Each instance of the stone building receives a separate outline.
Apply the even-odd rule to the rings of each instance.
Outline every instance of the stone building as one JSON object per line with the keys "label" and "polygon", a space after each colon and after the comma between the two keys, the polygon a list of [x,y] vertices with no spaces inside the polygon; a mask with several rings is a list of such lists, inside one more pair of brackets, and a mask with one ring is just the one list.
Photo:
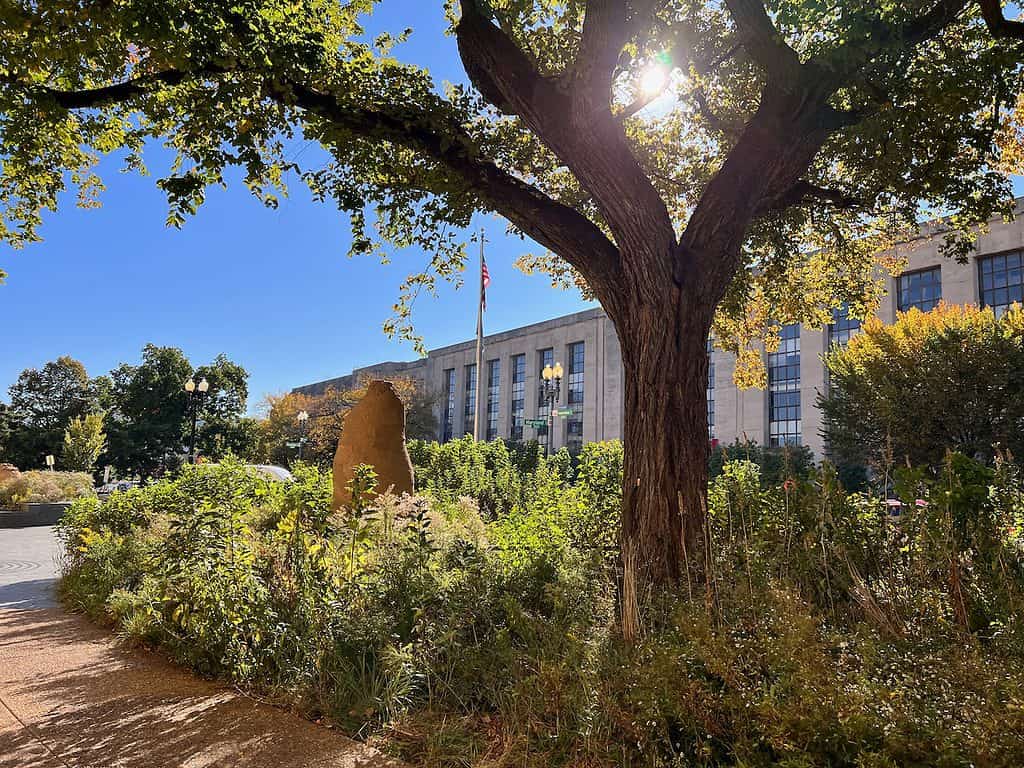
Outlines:
{"label": "stone building", "polygon": [[[545,439],[545,429],[526,424],[547,416],[540,400],[541,371],[547,363],[561,362],[564,369],[559,406],[563,414],[552,419],[551,447],[576,449],[584,442],[618,439],[622,436],[624,370],[614,326],[601,309],[592,309],[484,337],[483,375],[477,383],[475,339],[430,351],[426,357],[412,362],[388,362],[356,370],[348,376],[300,387],[294,390],[314,394],[330,387],[348,387],[362,376],[399,375],[415,378],[440,396],[436,410],[439,426],[438,439],[444,441],[472,432],[476,396],[484,396],[481,432],[489,439]],[[814,403],[827,384],[823,356],[832,343],[844,344],[860,325],[839,310],[828,327],[784,326],[779,350],[767,356],[768,390],[739,390],[733,382],[734,356],[715,350],[709,370],[708,405],[711,438],[727,443],[740,439],[774,445],[804,443],[818,455],[823,452],[822,417]],[[962,264],[938,254],[940,223],[929,226],[916,241],[902,245],[909,264],[902,276],[890,277],[878,314],[886,323],[896,320],[896,313],[914,306],[928,311],[941,300],[955,304],[982,304],[1003,312],[1012,302],[1024,302],[1024,218],[1009,222],[993,219],[968,263]],[[1017,213],[1024,213],[1024,205],[1018,200]]]}

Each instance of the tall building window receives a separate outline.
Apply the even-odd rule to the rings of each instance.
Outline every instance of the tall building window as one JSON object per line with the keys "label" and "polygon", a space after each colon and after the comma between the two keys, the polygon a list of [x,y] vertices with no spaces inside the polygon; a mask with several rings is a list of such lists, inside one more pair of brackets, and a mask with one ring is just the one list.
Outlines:
{"label": "tall building window", "polygon": [[915,306],[923,312],[931,311],[941,300],[941,271],[939,266],[904,274],[898,278],[897,288],[898,310],[904,312]]}
{"label": "tall building window", "polygon": [[770,446],[799,445],[802,437],[800,388],[800,324],[788,324],[780,329],[780,341],[778,349],[768,355],[769,415],[769,442]]}
{"label": "tall building window", "polygon": [[473,435],[476,411],[477,381],[477,372],[475,364],[465,366],[465,379],[464,416],[464,435]]}
{"label": "tall building window", "polygon": [[442,442],[447,442],[453,439],[454,433],[454,421],[456,406],[456,384],[455,369],[448,369],[444,371],[444,410],[443,421]]}
{"label": "tall building window", "polygon": [[1001,317],[1013,303],[1024,303],[1024,252],[1019,251],[1011,253],[988,257],[979,260],[981,295],[981,302],[983,306],[991,307],[997,317]]}
{"label": "tall building window", "polygon": [[708,374],[706,395],[707,399],[707,412],[708,434],[709,439],[715,439],[715,365],[712,340],[709,336],[707,343],[708,367]]}
{"label": "tall building window", "polygon": [[[554,366],[554,350],[550,348],[538,351],[538,418],[544,419],[546,424],[550,417],[548,405],[545,401],[543,386],[544,384],[541,373],[546,366],[550,365]],[[537,435],[540,437],[547,435],[547,425],[537,428]]]}
{"label": "tall building window", "polygon": [[841,307],[833,309],[832,316],[832,323],[828,325],[829,347],[836,345],[845,347],[849,340],[861,329],[861,323],[858,319],[849,317],[848,308],[845,304]]}
{"label": "tall building window", "polygon": [[526,354],[521,354],[511,357],[511,425],[510,436],[513,441],[522,441],[524,437],[525,405],[525,394]]}
{"label": "tall building window", "polygon": [[567,386],[568,407],[572,408],[572,413],[568,418],[566,444],[570,451],[576,453],[582,449],[583,441],[584,370],[584,342],[578,342],[569,345],[569,351]]}
{"label": "tall building window", "polygon": [[499,399],[500,391],[500,360],[496,359],[487,362],[487,389],[486,412],[486,441],[495,440],[498,436]]}

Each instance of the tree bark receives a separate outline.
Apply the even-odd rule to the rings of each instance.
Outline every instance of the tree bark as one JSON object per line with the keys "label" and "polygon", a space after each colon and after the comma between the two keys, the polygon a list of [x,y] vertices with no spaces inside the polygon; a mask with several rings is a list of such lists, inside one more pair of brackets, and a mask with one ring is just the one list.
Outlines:
{"label": "tree bark", "polygon": [[714,305],[683,293],[669,282],[660,308],[631,313],[615,321],[621,346],[624,372],[624,477],[621,537],[621,560],[623,575],[621,602],[623,634],[631,640],[640,628],[640,613],[655,586],[684,582],[692,591],[704,568],[708,444],[707,397],[708,356],[706,346]]}

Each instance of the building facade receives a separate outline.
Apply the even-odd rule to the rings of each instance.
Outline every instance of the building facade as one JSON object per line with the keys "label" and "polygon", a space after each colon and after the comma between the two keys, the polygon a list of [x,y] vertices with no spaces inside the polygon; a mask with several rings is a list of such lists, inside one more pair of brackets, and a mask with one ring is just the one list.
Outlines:
{"label": "building facade", "polygon": [[[546,440],[547,408],[540,397],[543,366],[561,362],[564,372],[557,408],[559,415],[552,418],[551,447],[577,449],[584,443],[622,438],[624,372],[618,340],[611,322],[601,309],[592,309],[484,337],[483,373],[476,372],[476,340],[432,350],[423,359],[401,363],[390,362],[358,369],[349,376],[296,388],[314,395],[330,387],[346,388],[362,377],[400,375],[419,379],[428,390],[437,394],[438,439],[444,441],[472,433],[477,397],[481,397],[482,434],[488,439]],[[782,327],[780,348],[766,356],[768,389],[738,390],[733,381],[735,357],[717,350],[710,357],[708,391],[709,436],[725,443],[746,440],[769,445],[804,444],[819,456],[823,453],[822,417],[815,400],[828,387],[824,357],[831,344],[843,344],[859,329],[859,323],[838,310],[825,328],[793,325]],[[882,321],[895,322],[897,312],[916,307],[926,311],[942,301],[953,304],[980,304],[1001,312],[1015,302],[1024,302],[1024,216],[1024,208],[1018,200],[1016,221],[993,220],[979,237],[975,254],[964,265],[939,254],[938,223],[917,240],[901,246],[909,263],[900,277],[890,277],[879,311]]]}

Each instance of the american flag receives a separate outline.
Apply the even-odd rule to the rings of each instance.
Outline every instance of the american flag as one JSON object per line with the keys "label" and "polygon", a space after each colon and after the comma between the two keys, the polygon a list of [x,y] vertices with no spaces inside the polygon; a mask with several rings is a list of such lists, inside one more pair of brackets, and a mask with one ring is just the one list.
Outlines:
{"label": "american flag", "polygon": [[481,260],[481,305],[483,309],[486,309],[487,304],[486,299],[486,290],[489,286],[491,281],[490,280],[489,272],[485,261]]}

